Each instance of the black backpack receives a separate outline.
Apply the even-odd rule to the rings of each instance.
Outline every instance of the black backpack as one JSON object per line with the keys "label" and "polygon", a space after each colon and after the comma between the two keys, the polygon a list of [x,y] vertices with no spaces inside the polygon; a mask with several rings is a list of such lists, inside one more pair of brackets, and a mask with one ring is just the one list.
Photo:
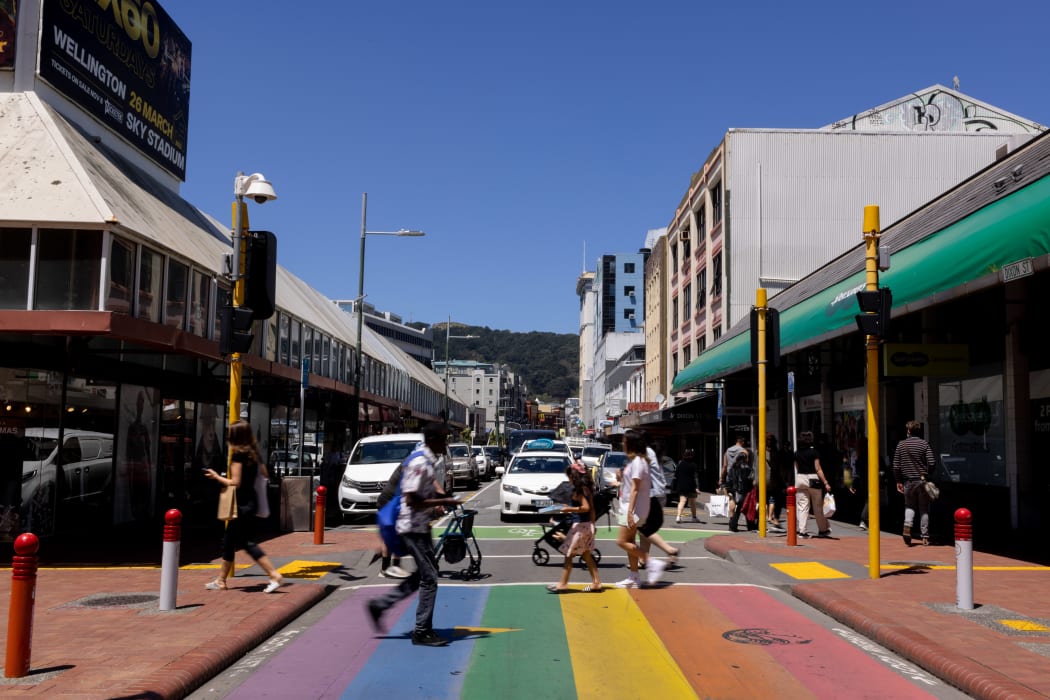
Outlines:
{"label": "black backpack", "polygon": [[730,467],[728,480],[733,491],[744,493],[750,492],[754,485],[754,470],[748,462],[748,456],[747,452],[742,452],[738,455],[734,464]]}

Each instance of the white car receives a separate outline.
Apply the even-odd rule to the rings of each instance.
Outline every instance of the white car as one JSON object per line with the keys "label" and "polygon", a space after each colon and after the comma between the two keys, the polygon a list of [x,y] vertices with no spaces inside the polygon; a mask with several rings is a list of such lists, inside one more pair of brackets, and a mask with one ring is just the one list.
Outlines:
{"label": "white car", "polygon": [[540,445],[534,444],[524,448],[514,455],[503,476],[500,487],[501,521],[507,521],[520,514],[536,514],[544,507],[554,505],[548,494],[567,479],[566,470],[572,462],[571,455],[561,450],[550,449],[549,445],[550,441],[545,441],[547,449],[539,449]]}
{"label": "white car", "polygon": [[[377,499],[395,470],[423,441],[422,433],[402,433],[366,437],[359,440],[350,455],[338,488],[338,504],[344,518],[363,513],[374,513],[377,509]],[[445,468],[445,464],[451,464],[451,457],[447,455],[438,462],[438,480],[445,485],[446,493],[452,494],[452,472]]]}
{"label": "white car", "polygon": [[53,526],[56,509],[60,507],[56,498],[69,502],[105,503],[111,493],[113,476],[113,434],[70,429],[63,432],[63,443],[59,445],[57,428],[25,428],[25,449],[22,465],[21,491],[23,520],[37,531],[48,533]]}
{"label": "white car", "polygon": [[602,456],[612,450],[611,445],[600,443],[591,443],[584,446],[581,453],[580,461],[587,467],[594,467],[598,465]]}
{"label": "white car", "polygon": [[493,468],[490,464],[489,459],[487,454],[482,446],[472,446],[472,451],[477,469],[478,478],[484,480],[490,480],[493,474]]}

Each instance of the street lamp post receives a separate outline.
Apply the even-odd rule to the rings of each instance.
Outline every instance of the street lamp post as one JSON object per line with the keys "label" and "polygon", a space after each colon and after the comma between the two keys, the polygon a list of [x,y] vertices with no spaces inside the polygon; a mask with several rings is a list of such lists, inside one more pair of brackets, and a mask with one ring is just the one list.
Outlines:
{"label": "street lamp post", "polygon": [[446,434],[448,433],[449,421],[449,382],[450,378],[449,367],[449,341],[452,339],[474,339],[480,337],[475,335],[455,336],[450,335],[451,321],[451,315],[449,315],[446,327],[445,362],[445,383],[444,406],[444,426]]}
{"label": "street lamp post", "polygon": [[420,237],[425,235],[424,231],[401,229],[395,232],[367,231],[366,221],[367,211],[367,193],[362,193],[362,199],[360,241],[358,297],[355,301],[356,323],[357,336],[356,341],[354,384],[355,388],[353,406],[354,441],[360,440],[360,404],[362,361],[363,309],[366,235],[376,235],[406,237]]}
{"label": "street lamp post", "polygon": [[[232,281],[233,290],[232,307],[237,308],[244,304],[245,296],[245,283],[242,272],[245,264],[245,252],[242,247],[243,234],[249,226],[246,206],[244,200],[245,196],[251,197],[255,202],[260,204],[277,199],[271,183],[259,172],[246,176],[241,171],[235,176],[234,189],[235,200],[232,207]],[[231,353],[230,360],[229,425],[240,420],[240,411],[242,379],[242,366],[240,353]]]}

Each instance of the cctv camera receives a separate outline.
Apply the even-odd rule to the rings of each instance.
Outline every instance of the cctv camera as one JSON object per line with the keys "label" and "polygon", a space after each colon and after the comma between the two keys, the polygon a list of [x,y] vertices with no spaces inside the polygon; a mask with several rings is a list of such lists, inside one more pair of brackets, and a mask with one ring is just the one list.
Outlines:
{"label": "cctv camera", "polygon": [[262,204],[268,201],[275,200],[277,197],[271,183],[267,181],[261,174],[255,174],[249,177],[250,183],[244,194],[253,199],[257,204]]}
{"label": "cctv camera", "polygon": [[270,200],[270,197],[263,194],[258,194],[253,196],[254,201],[259,204],[263,204]]}

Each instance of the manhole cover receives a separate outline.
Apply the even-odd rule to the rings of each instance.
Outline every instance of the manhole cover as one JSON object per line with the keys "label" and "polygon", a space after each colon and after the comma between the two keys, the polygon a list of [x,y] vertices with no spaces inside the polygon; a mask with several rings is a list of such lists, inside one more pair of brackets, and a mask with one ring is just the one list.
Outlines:
{"label": "manhole cover", "polygon": [[140,605],[153,603],[157,601],[160,596],[151,594],[125,594],[121,595],[112,595],[100,596],[81,600],[78,605],[89,607],[115,607]]}

